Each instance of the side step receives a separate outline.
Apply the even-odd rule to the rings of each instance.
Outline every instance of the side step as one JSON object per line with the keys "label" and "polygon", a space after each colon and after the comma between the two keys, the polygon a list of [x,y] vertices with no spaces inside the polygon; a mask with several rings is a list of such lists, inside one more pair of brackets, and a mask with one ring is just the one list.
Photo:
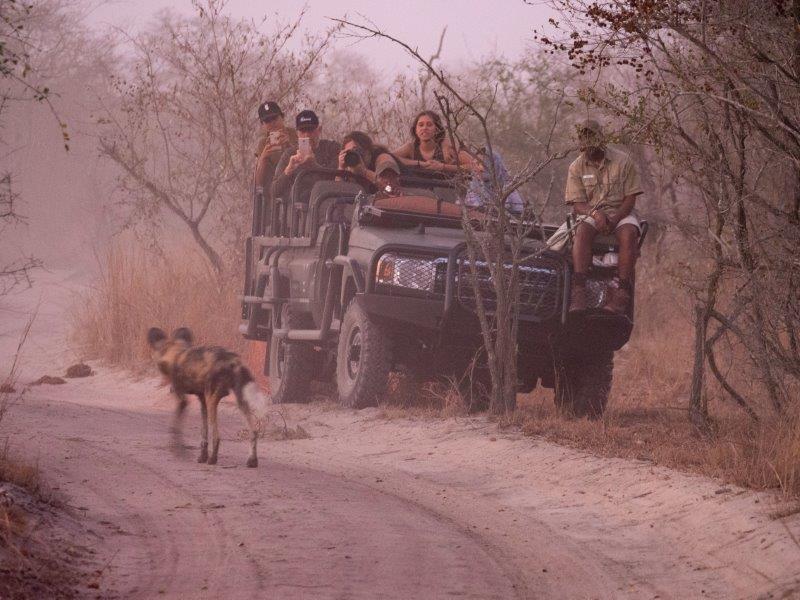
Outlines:
{"label": "side step", "polygon": [[279,298],[271,299],[273,298],[265,298],[257,296],[239,296],[239,300],[243,303],[248,304],[279,304],[287,301],[287,299]]}
{"label": "side step", "polygon": [[306,330],[274,329],[271,334],[280,339],[286,339],[292,341],[324,341],[325,335],[323,331],[314,329]]}

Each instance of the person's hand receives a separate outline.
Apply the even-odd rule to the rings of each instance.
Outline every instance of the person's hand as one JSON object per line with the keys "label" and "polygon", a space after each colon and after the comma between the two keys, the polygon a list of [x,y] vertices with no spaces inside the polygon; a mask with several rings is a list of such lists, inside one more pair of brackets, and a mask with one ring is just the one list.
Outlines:
{"label": "person's hand", "polygon": [[471,160],[469,166],[468,164],[469,169],[473,175],[478,176],[482,176],[485,171],[485,167],[482,161],[476,160]]}
{"label": "person's hand", "polygon": [[259,156],[259,160],[263,160],[267,159],[270,155],[284,151],[282,145],[278,144],[271,144],[267,143]]}
{"label": "person's hand", "polygon": [[346,170],[345,160],[345,156],[349,150],[343,149],[339,152],[338,157],[338,169],[341,170]]}
{"label": "person's hand", "polygon": [[259,160],[265,159],[271,155],[271,154],[283,152],[290,142],[288,134],[284,131],[280,131],[277,136],[277,140],[274,144],[270,142],[270,135],[266,135],[266,144],[259,156]]}
{"label": "person's hand", "polygon": [[610,232],[609,223],[609,219],[603,211],[599,210],[596,210],[591,213],[591,215],[595,222],[597,230],[603,234],[607,234]]}
{"label": "person's hand", "polygon": [[607,229],[606,234],[611,234],[616,228],[618,224],[620,219],[615,216],[610,216],[612,217],[607,217],[606,221],[607,225]]}
{"label": "person's hand", "polygon": [[436,160],[428,160],[420,163],[422,167],[428,170],[439,171],[443,171],[445,166],[443,162]]}
{"label": "person's hand", "polygon": [[296,171],[299,166],[307,161],[309,157],[297,152],[291,156],[287,165],[284,171],[285,175],[290,175]]}

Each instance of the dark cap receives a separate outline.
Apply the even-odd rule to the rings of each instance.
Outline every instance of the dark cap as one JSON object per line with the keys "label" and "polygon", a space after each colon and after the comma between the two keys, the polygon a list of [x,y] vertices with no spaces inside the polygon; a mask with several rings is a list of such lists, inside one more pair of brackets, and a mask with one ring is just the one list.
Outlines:
{"label": "dark cap", "polygon": [[259,119],[263,122],[268,122],[278,117],[283,116],[283,113],[278,104],[273,101],[266,101],[259,106],[258,111]]}
{"label": "dark cap", "polygon": [[301,131],[304,130],[311,130],[316,129],[319,125],[319,119],[315,112],[311,110],[304,110],[296,115],[296,129]]}
{"label": "dark cap", "polygon": [[587,132],[592,133],[598,136],[602,136],[602,128],[599,123],[599,122],[593,119],[586,119],[586,120],[579,122],[577,126],[578,132],[580,134]]}

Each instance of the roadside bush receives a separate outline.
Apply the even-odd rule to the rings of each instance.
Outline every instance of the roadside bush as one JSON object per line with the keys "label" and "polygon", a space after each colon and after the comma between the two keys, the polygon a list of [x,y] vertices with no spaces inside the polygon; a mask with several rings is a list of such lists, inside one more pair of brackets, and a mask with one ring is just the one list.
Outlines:
{"label": "roadside bush", "polygon": [[110,364],[138,369],[149,364],[150,354],[146,341],[146,331],[155,325],[168,332],[180,326],[190,327],[199,342],[223,345],[237,351],[241,350],[241,338],[237,332],[240,311],[237,297],[241,283],[238,269],[231,268],[221,275],[217,275],[202,256],[187,248],[177,248],[163,254],[155,254],[132,242],[119,241],[109,248],[102,261],[100,274],[95,282],[76,298],[71,315],[71,340],[84,358],[101,360]]}

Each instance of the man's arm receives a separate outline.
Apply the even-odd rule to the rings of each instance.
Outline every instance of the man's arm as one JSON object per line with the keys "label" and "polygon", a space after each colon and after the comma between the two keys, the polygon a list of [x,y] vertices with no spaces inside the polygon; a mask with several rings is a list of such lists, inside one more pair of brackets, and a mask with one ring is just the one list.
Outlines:
{"label": "man's arm", "polygon": [[262,186],[267,192],[270,189],[274,175],[277,161],[279,161],[282,155],[281,148],[278,144],[277,146],[266,146],[258,158],[255,175],[255,185]]}
{"label": "man's arm", "polygon": [[572,163],[568,170],[565,194],[565,201],[575,215],[585,215],[590,216],[593,209],[590,204],[580,176],[577,170],[576,163]]}
{"label": "man's arm", "polygon": [[424,162],[413,158],[414,145],[413,142],[407,142],[398,148],[392,151],[393,155],[400,164],[406,166],[416,168],[421,168]]}
{"label": "man's arm", "polygon": [[565,195],[566,203],[571,206],[574,215],[582,215],[592,217],[595,222],[596,229],[604,234],[610,232],[607,216],[603,211],[593,208],[589,202],[582,180],[574,163],[569,167]]}
{"label": "man's arm", "polygon": [[615,212],[614,216],[607,218],[612,229],[622,220],[631,214],[635,204],[636,198],[638,194],[633,194],[631,195],[625,196],[621,205]]}
{"label": "man's arm", "polygon": [[276,167],[272,187],[272,198],[281,198],[287,193],[294,177],[286,174],[285,171],[294,152],[292,148],[288,148],[282,155]]}
{"label": "man's arm", "polygon": [[615,212],[614,216],[609,219],[609,224],[612,230],[621,220],[630,215],[634,207],[637,196],[643,193],[636,168],[632,161],[629,159],[623,170],[622,176],[623,178],[622,184],[623,200],[621,205]]}

